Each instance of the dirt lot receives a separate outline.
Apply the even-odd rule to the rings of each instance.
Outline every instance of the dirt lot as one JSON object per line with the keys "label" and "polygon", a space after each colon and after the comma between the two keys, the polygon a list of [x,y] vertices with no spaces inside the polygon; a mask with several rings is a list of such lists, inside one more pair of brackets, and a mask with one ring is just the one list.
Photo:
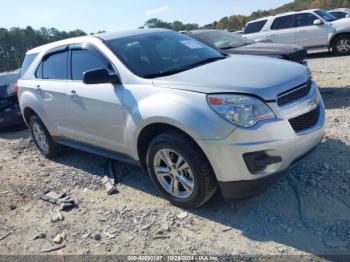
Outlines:
{"label": "dirt lot", "polygon": [[[171,205],[161,198],[146,175],[139,168],[121,163],[115,163],[119,182],[117,186],[119,193],[108,197],[101,182],[106,168],[106,159],[74,150],[67,149],[64,154],[53,161],[41,157],[26,131],[0,133],[0,254],[40,254],[49,248],[58,246],[52,242],[57,234],[64,233],[66,238],[61,242],[66,246],[57,252],[61,254],[219,254],[241,255],[310,254],[322,255],[339,254],[350,254],[350,57],[333,57],[326,55],[313,55],[308,61],[314,77],[321,87],[327,110],[326,137],[319,149],[308,161],[292,170],[289,175],[264,193],[250,200],[231,202],[224,202],[219,194],[200,210],[182,210]],[[39,199],[41,193],[49,189],[58,192],[65,191],[79,201],[78,207],[66,212],[61,212],[64,220],[53,222],[51,218],[58,212],[58,207]]]}

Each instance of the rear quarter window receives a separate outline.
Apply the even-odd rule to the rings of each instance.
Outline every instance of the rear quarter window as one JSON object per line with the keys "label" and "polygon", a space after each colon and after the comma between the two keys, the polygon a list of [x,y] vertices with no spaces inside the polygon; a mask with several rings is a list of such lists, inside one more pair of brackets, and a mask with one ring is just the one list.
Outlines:
{"label": "rear quarter window", "polygon": [[267,21],[268,20],[260,20],[262,21],[253,22],[248,24],[245,29],[244,32],[244,34],[250,34],[260,32],[265,25]]}
{"label": "rear quarter window", "polygon": [[22,77],[26,72],[34,60],[36,58],[37,54],[28,54],[30,55],[26,55],[23,62],[22,66],[20,70],[20,78],[22,78]]}

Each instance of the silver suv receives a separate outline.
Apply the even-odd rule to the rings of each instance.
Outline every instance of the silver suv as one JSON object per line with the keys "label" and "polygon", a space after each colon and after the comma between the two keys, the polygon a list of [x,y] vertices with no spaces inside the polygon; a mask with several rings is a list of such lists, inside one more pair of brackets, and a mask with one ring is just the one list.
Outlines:
{"label": "silver suv", "polygon": [[308,49],[319,48],[327,48],[332,51],[335,55],[346,55],[350,54],[350,18],[348,18],[337,20],[337,18],[328,12],[320,9],[314,9],[296,12],[292,12],[263,18],[249,22],[244,29],[244,35],[246,38],[260,42],[269,42],[295,44],[302,46]]}
{"label": "silver suv", "polygon": [[276,59],[242,55],[227,56],[185,35],[166,30],[155,29],[103,34],[71,39],[53,43],[28,51],[22,69],[22,76],[19,82],[19,101],[24,118],[40,151],[47,157],[53,157],[63,145],[94,153],[114,159],[138,164],[147,170],[158,189],[173,204],[184,207],[198,207],[205,203],[215,192],[218,186],[225,198],[241,198],[256,194],[308,154],[320,143],[324,133],[324,107],[318,87],[311,79],[310,73],[304,65]]}

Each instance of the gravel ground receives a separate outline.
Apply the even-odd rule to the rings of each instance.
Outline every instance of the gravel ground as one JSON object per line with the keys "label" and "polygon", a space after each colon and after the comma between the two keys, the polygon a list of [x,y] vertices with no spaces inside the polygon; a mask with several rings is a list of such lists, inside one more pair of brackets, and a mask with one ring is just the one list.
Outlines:
{"label": "gravel ground", "polygon": [[[139,168],[121,163],[114,164],[118,179],[117,194],[110,196],[106,195],[101,179],[104,175],[108,161],[103,158],[69,149],[65,150],[64,154],[53,161],[43,158],[36,149],[26,130],[0,133],[0,254],[41,254],[51,248],[59,246],[53,242],[58,233],[63,235],[61,250],[48,254],[158,254],[271,255],[308,254],[319,255],[350,254],[350,118],[350,57],[332,57],[325,54],[310,56],[309,64],[314,76],[321,88],[327,109],[326,137],[318,150],[308,161],[292,170],[289,175],[264,193],[252,199],[241,201],[224,202],[219,194],[200,210],[183,210],[171,205],[159,197],[150,180]],[[39,199],[40,195],[47,190],[66,192],[79,201],[78,205],[69,211],[61,211],[63,220],[51,221],[59,211],[57,206]]]}

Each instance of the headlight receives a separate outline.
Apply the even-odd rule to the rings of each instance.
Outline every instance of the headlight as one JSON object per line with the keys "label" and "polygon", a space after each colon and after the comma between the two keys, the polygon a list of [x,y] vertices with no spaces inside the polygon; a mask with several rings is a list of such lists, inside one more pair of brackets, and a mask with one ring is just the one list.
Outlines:
{"label": "headlight", "polygon": [[212,109],[225,119],[239,126],[244,127],[252,127],[258,122],[262,120],[272,119],[276,117],[268,106],[262,101],[256,98],[248,96],[242,95],[226,95],[208,95],[208,102]]}

